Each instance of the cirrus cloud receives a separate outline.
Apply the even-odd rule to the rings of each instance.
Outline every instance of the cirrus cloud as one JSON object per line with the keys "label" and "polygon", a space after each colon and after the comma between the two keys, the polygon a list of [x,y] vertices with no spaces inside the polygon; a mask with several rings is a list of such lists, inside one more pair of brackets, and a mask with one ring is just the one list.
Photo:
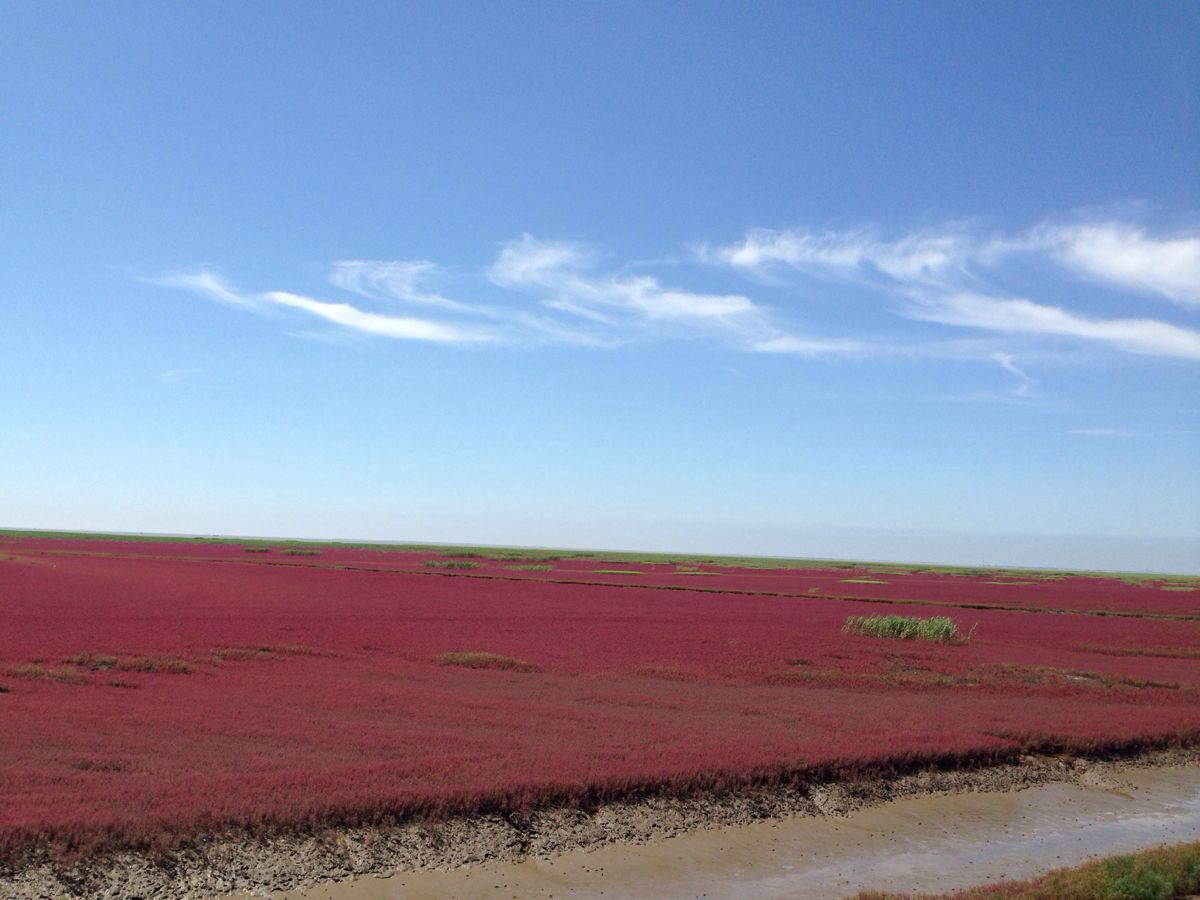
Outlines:
{"label": "cirrus cloud", "polygon": [[[1200,303],[1200,233],[1156,234],[1127,223],[1078,219],[1065,223],[1043,223],[1016,234],[985,234],[963,222],[888,236],[871,227],[846,230],[752,229],[740,241],[699,247],[699,260],[778,285],[788,271],[811,283],[852,286],[854,299],[873,294],[884,301],[875,312],[856,312],[851,333],[821,335],[813,326],[814,312],[794,298],[771,306],[743,291],[693,289],[665,282],[643,266],[606,266],[604,256],[590,245],[524,235],[501,244],[494,261],[480,272],[456,274],[453,280],[469,294],[465,301],[446,289],[451,275],[430,259],[346,259],[333,263],[327,280],[336,288],[359,298],[353,302],[291,290],[241,291],[204,265],[153,279],[156,284],[186,290],[243,311],[314,318],[342,333],[446,344],[615,346],[655,340],[702,340],[738,351],[812,358],[867,357],[966,359],[999,366],[1018,380],[1010,395],[1027,396],[1036,380],[1025,371],[1040,341],[1070,341],[1118,352],[1189,360],[1200,360],[1200,330],[1140,314],[1116,315],[1078,308],[1078,290],[1069,294],[1073,302],[1005,289],[1005,280],[1015,260],[1030,259],[1125,294],[1152,294],[1181,305],[1184,316]],[[988,337],[950,341],[941,333],[896,336],[894,315],[926,328],[973,329]],[[886,324],[866,335],[861,322],[873,314]]]}
{"label": "cirrus cloud", "polygon": [[698,258],[760,278],[770,278],[787,269],[815,281],[852,281],[876,291],[901,316],[920,321],[992,331],[999,334],[1069,338],[1136,354],[1200,360],[1200,330],[1143,316],[1103,317],[1070,310],[1062,305],[1007,295],[1002,286],[1007,266],[1015,257],[1033,257],[1115,290],[1157,295],[1186,307],[1200,306],[1200,233],[1155,235],[1127,223],[1078,221],[1070,224],[1043,224],[1016,235],[977,236],[961,224],[922,230],[888,239],[869,229],[830,231],[754,229],[737,242],[698,248]]}

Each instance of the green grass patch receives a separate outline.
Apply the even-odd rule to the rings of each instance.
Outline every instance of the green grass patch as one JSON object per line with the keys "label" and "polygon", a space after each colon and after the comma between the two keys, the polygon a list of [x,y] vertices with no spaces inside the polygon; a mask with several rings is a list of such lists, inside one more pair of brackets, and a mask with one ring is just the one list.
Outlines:
{"label": "green grass patch", "polygon": [[1193,895],[1200,891],[1200,843],[1187,843],[1092,861],[1079,867],[1063,869],[1023,882],[1005,882],[958,891],[951,894],[914,895],[868,892],[858,894],[856,900],[914,900],[918,897],[928,900],[958,900],[1166,900]]}
{"label": "green grass patch", "polygon": [[482,565],[477,562],[466,560],[429,560],[425,562],[426,567],[452,569],[476,569]]}
{"label": "green grass patch", "polygon": [[843,633],[863,636],[907,640],[921,640],[946,643],[966,643],[974,636],[974,627],[966,634],[961,633],[956,623],[951,618],[944,616],[923,617],[896,615],[875,615],[871,616],[849,616],[843,626]]}
{"label": "green grass patch", "polygon": [[1165,591],[1186,592],[1193,592],[1198,590],[1198,588],[1184,585],[1164,585],[1160,588]]}
{"label": "green grass patch", "polygon": [[549,564],[523,564],[504,567],[512,571],[552,571],[554,567]]}
{"label": "green grass patch", "polygon": [[284,555],[299,556],[315,556],[320,554],[320,550],[315,549],[287,548],[281,551]]}
{"label": "green grass patch", "polygon": [[641,571],[628,569],[597,569],[591,571],[595,574],[631,575],[640,575],[645,574]]}
{"label": "green grass patch", "polygon": [[841,583],[854,584],[888,584],[888,581],[866,577],[862,577],[858,578],[841,579]]}
{"label": "green grass patch", "polygon": [[270,547],[252,546],[248,546],[244,548],[244,552],[251,553],[265,553],[270,552]]}

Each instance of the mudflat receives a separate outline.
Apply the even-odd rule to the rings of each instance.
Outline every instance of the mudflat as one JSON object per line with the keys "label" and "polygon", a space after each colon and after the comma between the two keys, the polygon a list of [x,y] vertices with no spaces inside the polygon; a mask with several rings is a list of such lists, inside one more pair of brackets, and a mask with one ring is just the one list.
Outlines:
{"label": "mudflat", "polygon": [[[1159,845],[1200,839],[1200,764],[1090,767],[1069,780],[1043,783],[1018,790],[913,795],[832,815],[797,815],[686,833],[672,837],[570,850],[554,856],[464,866],[448,870],[395,871],[272,894],[278,900],[303,897],[312,900],[390,900],[394,898],[601,897],[698,897],[829,898],[865,890],[944,891],[1010,878],[1023,878],[1096,858]],[[228,895],[239,900],[255,894]]]}

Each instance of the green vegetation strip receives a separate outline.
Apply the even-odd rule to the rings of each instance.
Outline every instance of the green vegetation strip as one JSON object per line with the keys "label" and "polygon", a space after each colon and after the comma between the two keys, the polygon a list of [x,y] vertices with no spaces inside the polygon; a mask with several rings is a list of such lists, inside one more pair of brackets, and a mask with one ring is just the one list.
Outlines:
{"label": "green vegetation strip", "polygon": [[955,622],[947,616],[921,617],[897,615],[876,615],[872,616],[849,616],[843,627],[843,633],[874,637],[910,640],[921,640],[946,643],[964,643],[969,641],[974,633],[974,627],[965,636],[960,632]]}
{"label": "green vegetation strip", "polygon": [[1171,846],[1094,861],[1076,868],[1062,869],[1025,882],[1007,882],[969,889],[950,894],[914,895],[870,892],[859,894],[856,900],[950,900],[1170,900],[1200,893],[1200,842]]}

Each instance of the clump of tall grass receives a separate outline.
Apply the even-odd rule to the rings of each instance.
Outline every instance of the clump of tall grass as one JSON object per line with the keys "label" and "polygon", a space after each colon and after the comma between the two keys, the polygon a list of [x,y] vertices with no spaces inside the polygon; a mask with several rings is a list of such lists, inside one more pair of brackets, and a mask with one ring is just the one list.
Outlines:
{"label": "clump of tall grass", "polygon": [[872,616],[848,616],[842,630],[847,634],[907,640],[921,640],[946,643],[968,643],[974,635],[975,627],[965,634],[960,631],[956,623],[947,616],[922,617],[897,615],[876,615]]}
{"label": "clump of tall grass", "polygon": [[474,569],[479,568],[481,564],[473,561],[459,560],[430,560],[425,563],[426,567],[457,569]]}
{"label": "clump of tall grass", "polygon": [[289,548],[282,551],[283,555],[304,556],[313,556],[321,554],[319,550],[311,549]]}

